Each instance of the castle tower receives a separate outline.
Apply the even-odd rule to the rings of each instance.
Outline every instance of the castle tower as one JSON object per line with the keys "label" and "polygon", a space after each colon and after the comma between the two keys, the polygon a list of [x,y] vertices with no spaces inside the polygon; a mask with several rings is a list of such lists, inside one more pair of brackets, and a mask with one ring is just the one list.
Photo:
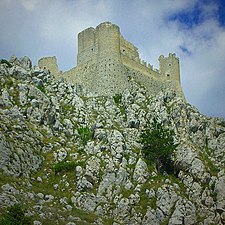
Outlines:
{"label": "castle tower", "polygon": [[120,50],[120,30],[118,26],[113,24],[109,22],[104,22],[106,23],[102,23],[96,27],[96,31],[98,36],[98,58],[100,61],[106,57],[108,58],[117,59],[121,61]]}
{"label": "castle tower", "polygon": [[97,48],[96,31],[94,28],[90,27],[91,28],[88,28],[78,34],[78,47],[77,64],[78,66],[82,64],[84,64],[91,60],[96,59],[96,55],[98,50]]}
{"label": "castle tower", "polygon": [[120,93],[124,91],[129,85],[125,67],[122,63],[120,49],[120,30],[118,26],[113,24],[109,22],[104,22],[96,27],[96,37],[98,49],[97,57],[96,72],[95,82],[93,82],[93,89],[97,90],[103,95],[107,94],[108,95],[115,93]]}
{"label": "castle tower", "polygon": [[47,69],[57,77],[63,77],[71,82],[79,84],[83,86],[88,90],[86,94],[90,96],[112,96],[115,94],[121,93],[127,89],[131,89],[132,83],[134,81],[146,87],[147,92],[151,95],[155,95],[162,90],[175,90],[181,97],[183,94],[180,82],[180,73],[179,60],[176,55],[170,53],[168,57],[160,56],[159,59],[159,70],[155,69],[149,64],[139,58],[138,48],[124,38],[121,34],[118,26],[109,22],[100,23],[96,28],[91,27],[81,31],[78,35],[78,43],[77,66],[65,72],[58,72],[57,62],[55,57],[47,57],[40,59],[38,63],[39,67]]}
{"label": "castle tower", "polygon": [[56,77],[58,77],[59,73],[58,69],[57,60],[55,56],[51,57],[47,57],[41,58],[38,62],[38,66],[42,69],[46,69],[50,71],[50,73]]}
{"label": "castle tower", "polygon": [[159,70],[162,75],[166,77],[167,77],[168,80],[175,80],[179,82],[180,84],[180,71],[179,60],[176,56],[175,54],[169,53],[169,55],[168,57],[164,57],[162,54],[159,58]]}

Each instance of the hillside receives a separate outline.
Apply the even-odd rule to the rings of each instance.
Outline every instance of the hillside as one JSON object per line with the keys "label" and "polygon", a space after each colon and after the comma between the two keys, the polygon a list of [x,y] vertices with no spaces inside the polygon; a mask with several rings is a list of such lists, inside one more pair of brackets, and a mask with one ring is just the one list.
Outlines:
{"label": "hillside", "polygon": [[[110,97],[102,96],[95,97],[80,85],[72,84],[62,79],[56,79],[48,71],[32,66],[30,59],[26,57],[19,59],[13,57],[9,62],[2,60],[0,66],[0,174],[0,213],[3,217],[11,205],[19,204],[31,218],[32,224],[38,225],[43,224],[65,224],[70,225],[77,224],[133,224],[153,225],[162,224],[176,225],[209,224],[225,224],[225,151],[225,121],[221,118],[213,118],[202,115],[199,111],[173,92],[160,92],[155,96],[147,96],[145,87],[132,80],[132,88],[121,93]],[[143,155],[143,145],[140,141],[140,136],[146,126],[151,128],[155,120],[166,128],[174,131],[174,144],[176,148],[172,157],[174,173],[160,172],[154,164],[150,164]]]}

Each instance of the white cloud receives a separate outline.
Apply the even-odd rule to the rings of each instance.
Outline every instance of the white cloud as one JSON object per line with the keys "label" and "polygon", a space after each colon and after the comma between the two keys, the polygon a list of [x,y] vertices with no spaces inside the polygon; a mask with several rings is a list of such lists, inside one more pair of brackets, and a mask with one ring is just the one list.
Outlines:
{"label": "white cloud", "polygon": [[39,0],[20,0],[20,1],[22,5],[26,10],[31,11],[35,10],[36,6],[40,3],[45,1]]}
{"label": "white cloud", "polygon": [[[224,77],[225,66],[224,62],[225,58],[225,29],[219,25],[219,23],[216,18],[216,8],[213,4],[210,12],[209,8],[203,10],[201,13],[209,15],[209,10],[211,16],[209,17],[203,14],[203,21],[190,29],[186,29],[175,22],[175,27],[179,28],[178,29],[176,34],[182,38],[182,44],[191,52],[191,56],[184,53],[180,52],[181,59],[183,87],[188,100],[192,103],[199,107],[201,111],[211,115],[216,115],[225,116],[224,107],[225,109],[224,96],[225,92],[217,90],[223,90],[225,82],[225,75]],[[208,105],[215,105],[217,101],[216,105],[221,107],[208,107]],[[212,90],[214,90],[213,98],[212,95]]]}

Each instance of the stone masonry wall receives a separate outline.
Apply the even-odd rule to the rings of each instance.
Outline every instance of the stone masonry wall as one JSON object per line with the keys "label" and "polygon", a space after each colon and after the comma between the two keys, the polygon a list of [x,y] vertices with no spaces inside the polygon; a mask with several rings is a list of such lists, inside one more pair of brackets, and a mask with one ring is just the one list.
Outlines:
{"label": "stone masonry wall", "polygon": [[142,64],[138,61],[133,60],[127,56],[126,55],[122,55],[122,63],[126,66],[132,69],[140,72],[146,75],[150,75],[156,77],[154,78],[159,79],[161,76],[162,75],[155,71],[154,71],[150,65],[149,66]]}
{"label": "stone masonry wall", "polygon": [[130,59],[134,61],[139,62],[139,56],[138,49],[131,43],[127,41],[121,36],[120,37],[120,52],[122,56],[125,56]]}
{"label": "stone masonry wall", "polygon": [[38,61],[38,65],[40,68],[49,70],[51,73],[52,74],[56,77],[58,77],[59,73],[58,69],[57,60],[55,56],[51,57],[46,57],[42,58]]}
{"label": "stone masonry wall", "polygon": [[162,78],[157,78],[154,76],[152,76],[146,75],[140,72],[133,69],[127,67],[127,73],[131,81],[133,80],[139,84],[145,87],[147,91],[148,95],[152,95],[154,96],[158,94],[159,94],[160,91],[174,90],[177,94],[179,96],[183,96],[183,93],[180,85],[178,81],[172,80],[166,80],[166,78],[160,77]]}
{"label": "stone masonry wall", "polygon": [[77,83],[82,85],[94,95],[112,95],[123,92],[126,89],[130,89],[130,84],[129,79],[132,78],[137,82],[144,85],[150,94],[155,94],[163,90],[169,89],[176,91],[179,95],[183,95],[182,89],[180,83],[179,59],[175,55],[170,53],[168,57],[160,56],[159,59],[160,70],[153,70],[152,66],[139,58],[138,49],[131,43],[124,39],[120,33],[120,30],[118,26],[109,22],[103,22],[95,28],[88,28],[78,34],[78,44],[77,67],[71,69],[63,73],[58,73],[58,69],[55,57],[49,57],[39,60],[39,66],[48,68],[53,74],[61,77],[62,76],[72,82]]}
{"label": "stone masonry wall", "polygon": [[164,57],[162,54],[159,58],[160,71],[163,76],[170,80],[176,80],[180,82],[180,72],[179,59],[175,56],[177,55],[173,54],[170,53],[168,57]]}
{"label": "stone masonry wall", "polygon": [[96,34],[96,30],[93,28],[88,28],[78,34],[78,47],[77,64],[78,66],[82,64],[84,64],[91,60],[93,60],[97,59],[98,47],[98,42]]}

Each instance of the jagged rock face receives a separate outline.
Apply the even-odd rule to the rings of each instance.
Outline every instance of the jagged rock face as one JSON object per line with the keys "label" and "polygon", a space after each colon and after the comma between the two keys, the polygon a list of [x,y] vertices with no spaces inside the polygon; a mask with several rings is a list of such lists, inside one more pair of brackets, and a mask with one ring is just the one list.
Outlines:
{"label": "jagged rock face", "polygon": [[[26,58],[18,60],[14,57],[10,62],[12,67],[5,64],[0,64],[0,120],[0,165],[1,177],[0,208],[3,209],[12,204],[19,203],[28,207],[28,214],[35,217],[34,224],[79,224],[80,219],[85,224],[174,224],[225,224],[225,184],[224,161],[225,133],[225,120],[218,118],[210,118],[200,114],[198,110],[172,92],[168,93],[160,93],[156,96],[147,96],[144,88],[133,82],[131,91],[125,90],[121,95],[109,97],[92,97],[84,87],[68,83],[62,80],[57,80],[47,71],[31,67],[30,59]],[[175,139],[178,144],[174,157],[176,175],[159,175],[155,169],[148,166],[141,152],[141,143],[138,142],[141,131],[148,121],[152,122],[153,118],[157,118],[167,127],[175,131]]]}

